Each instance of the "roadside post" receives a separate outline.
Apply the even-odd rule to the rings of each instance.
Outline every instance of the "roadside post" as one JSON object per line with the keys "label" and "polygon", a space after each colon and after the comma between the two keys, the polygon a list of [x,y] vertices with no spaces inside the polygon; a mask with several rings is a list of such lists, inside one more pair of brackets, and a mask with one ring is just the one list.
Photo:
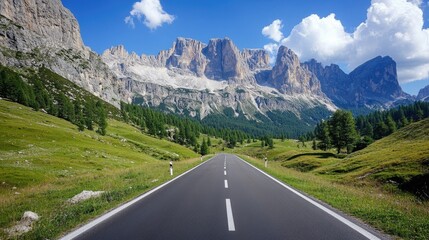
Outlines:
{"label": "roadside post", "polygon": [[170,162],[170,174],[172,177],[173,173],[173,164],[171,160]]}
{"label": "roadside post", "polygon": [[268,163],[267,158],[267,157],[264,158],[265,164],[265,168],[266,168]]}

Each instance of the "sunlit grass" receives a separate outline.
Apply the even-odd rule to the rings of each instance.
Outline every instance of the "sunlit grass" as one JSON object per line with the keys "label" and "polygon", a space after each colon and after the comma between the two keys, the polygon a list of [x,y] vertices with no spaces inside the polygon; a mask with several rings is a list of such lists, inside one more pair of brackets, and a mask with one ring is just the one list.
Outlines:
{"label": "sunlit grass", "polygon": [[[412,124],[385,138],[376,142],[365,149],[352,154],[344,158],[339,158],[331,151],[312,150],[310,141],[305,148],[295,140],[275,141],[275,149],[261,148],[259,142],[240,148],[231,151],[254,157],[242,157],[250,162],[288,184],[349,214],[361,219],[367,223],[384,232],[405,239],[429,239],[429,202],[401,188],[401,183],[408,181],[413,177],[428,174],[429,170],[429,118],[420,122]],[[269,161],[268,168],[264,168],[262,159],[266,155]]]}
{"label": "sunlit grass", "polygon": [[[43,113],[37,112],[18,104],[0,100],[0,170],[0,228],[4,230],[19,220],[25,211],[33,211],[39,214],[41,220],[36,223],[33,231],[22,237],[28,239],[52,239],[86,221],[170,179],[168,160],[181,160],[175,162],[175,176],[200,163],[199,155],[187,148],[167,141],[150,137],[141,133],[138,129],[114,120],[109,121],[108,136],[101,136],[91,131],[78,132],[76,126],[68,122]],[[83,190],[107,191],[102,197],[74,205],[69,204],[65,201]],[[0,230],[0,239],[7,236]]]}
{"label": "sunlit grass", "polygon": [[338,183],[311,173],[306,172],[302,172],[282,166],[282,162],[269,162],[268,168],[264,167],[263,161],[253,158],[245,156],[240,156],[244,159],[273,176],[293,187],[327,203],[330,205],[362,220],[376,228],[386,233],[406,239],[428,239],[429,233],[429,203],[416,201],[414,197],[407,194],[393,194],[376,187],[364,186],[355,186],[342,183]]}

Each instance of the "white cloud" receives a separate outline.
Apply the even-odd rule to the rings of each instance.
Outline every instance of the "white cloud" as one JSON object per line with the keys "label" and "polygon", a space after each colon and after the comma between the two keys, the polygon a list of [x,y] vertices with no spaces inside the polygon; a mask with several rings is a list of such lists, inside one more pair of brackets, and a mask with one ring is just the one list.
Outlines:
{"label": "white cloud", "polygon": [[262,29],[262,34],[267,37],[277,42],[280,42],[283,38],[283,33],[281,32],[282,26],[283,28],[282,21],[278,19],[275,19],[270,25],[266,26]]}
{"label": "white cloud", "polygon": [[275,63],[276,59],[276,55],[278,51],[279,45],[275,43],[270,43],[263,46],[264,50],[268,52],[270,56],[270,63],[273,64]]}
{"label": "white cloud", "polygon": [[353,40],[350,34],[346,33],[343,26],[339,20],[335,19],[335,14],[331,14],[324,18],[321,18],[317,15],[313,14],[301,21],[301,23],[295,26],[288,37],[282,40],[282,44],[287,46],[295,51],[301,58],[306,59],[314,58],[322,62],[343,60],[346,57],[345,50],[349,47]]}
{"label": "white cloud", "polygon": [[423,12],[419,7],[420,1],[415,1],[411,2],[404,0],[373,0],[371,5],[367,12],[367,20],[359,25],[353,35],[354,41],[353,53],[356,57],[348,60],[351,67],[355,67],[363,61],[378,55],[389,55],[397,62],[399,79],[402,83],[421,79],[429,77],[429,29],[423,29]]}
{"label": "white cloud", "polygon": [[415,5],[420,6],[422,5],[423,1],[421,0],[409,0],[407,1]]}
{"label": "white cloud", "polygon": [[133,27],[134,27],[134,18],[141,20],[142,17],[145,17],[143,22],[146,26],[152,30],[157,28],[161,26],[165,23],[171,24],[174,21],[175,17],[171,15],[164,11],[161,5],[160,0],[142,0],[139,2],[135,2],[129,16],[125,17],[125,22]]}
{"label": "white cloud", "polygon": [[124,20],[126,24],[129,24],[133,29],[135,26],[134,20],[131,16],[127,16]]}
{"label": "white cloud", "polygon": [[294,27],[289,35],[279,42],[295,51],[303,61],[314,58],[325,64],[335,63],[340,64],[346,64],[350,70],[366,61],[379,55],[385,56],[389,54],[397,63],[399,82],[406,82],[428,78],[429,74],[429,28],[423,29],[423,13],[420,7],[423,2],[419,0],[372,0],[371,5],[367,11],[367,19],[357,27],[353,33],[347,33],[340,21],[336,19],[333,13],[324,18],[314,15],[307,17]]}

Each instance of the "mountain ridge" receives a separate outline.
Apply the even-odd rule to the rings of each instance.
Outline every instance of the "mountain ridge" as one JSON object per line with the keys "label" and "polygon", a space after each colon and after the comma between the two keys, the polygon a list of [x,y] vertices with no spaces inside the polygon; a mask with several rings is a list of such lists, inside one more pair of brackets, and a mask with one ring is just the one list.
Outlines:
{"label": "mountain ridge", "polygon": [[[63,6],[60,0],[50,1],[36,0],[29,2],[21,0],[5,0],[0,3],[0,64],[17,68],[28,67],[38,68],[44,66],[50,69],[117,107],[121,101],[161,108],[168,111],[202,119],[213,114],[226,115],[225,111],[232,111],[231,120],[241,116],[249,120],[271,124],[277,119],[272,117],[274,112],[287,116],[291,114],[301,120],[302,111],[317,109],[325,113],[314,115],[314,119],[304,122],[310,126],[339,107],[373,109],[392,107],[396,97],[408,99],[397,86],[396,64],[374,67],[374,71],[387,73],[388,78],[383,83],[394,85],[386,97],[392,92],[399,93],[390,98],[373,99],[367,97],[368,90],[358,86],[352,91],[334,86],[330,93],[325,87],[337,81],[335,78],[319,79],[318,73],[304,63],[300,62],[298,56],[286,47],[280,47],[276,64],[272,67],[269,62],[269,54],[263,49],[249,49],[239,50],[230,38],[212,39],[205,43],[188,38],[177,38],[171,48],[151,56],[128,53],[123,46],[108,49],[101,55],[96,54],[83,44],[77,20],[70,11]],[[364,78],[366,82],[378,74],[371,72],[355,75]],[[340,77],[341,69],[333,69]],[[329,69],[324,76],[333,76]],[[352,104],[348,104],[348,100],[353,100]]]}
{"label": "mountain ridge", "polygon": [[429,85],[421,89],[420,90],[417,96],[417,100],[422,101],[429,101]]}

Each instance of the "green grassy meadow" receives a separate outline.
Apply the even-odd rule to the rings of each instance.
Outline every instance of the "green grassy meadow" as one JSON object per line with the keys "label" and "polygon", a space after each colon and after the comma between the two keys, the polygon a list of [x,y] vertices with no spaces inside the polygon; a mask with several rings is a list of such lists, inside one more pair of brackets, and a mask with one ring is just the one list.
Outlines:
{"label": "green grassy meadow", "polygon": [[[429,239],[429,203],[423,194],[428,193],[426,183],[429,170],[429,118],[425,120],[412,124],[376,142],[365,149],[354,153],[344,158],[339,158],[332,152],[326,152],[318,150],[312,150],[310,141],[304,146],[293,139],[284,141],[276,140],[274,149],[260,148],[260,142],[253,143],[241,148],[233,150],[249,162],[286,183],[351,215],[396,238],[405,239]],[[265,168],[262,160],[265,155],[269,160],[268,168]]]}
{"label": "green grassy meadow", "polygon": [[[76,126],[66,121],[5,100],[0,101],[0,229],[5,229],[15,224],[25,211],[34,211],[40,216],[40,220],[36,222],[33,231],[22,236],[23,239],[50,239],[58,237],[63,233],[126,201],[131,199],[170,179],[168,160],[174,160],[175,176],[200,163],[199,155],[187,148],[164,140],[154,138],[143,134],[136,128],[115,120],[110,120],[106,136],[102,136],[92,131],[79,132]],[[84,190],[107,191],[101,197],[73,205],[65,201]],[[0,239],[7,238],[6,232],[0,230]]]}
{"label": "green grassy meadow", "polygon": [[[68,231],[113,208],[171,179],[168,169],[170,159],[174,162],[176,176],[200,163],[200,156],[189,148],[143,134],[138,129],[117,120],[109,120],[106,137],[91,131],[79,132],[76,126],[66,121],[5,100],[0,101],[0,239],[7,239],[6,229],[14,225],[25,211],[34,211],[41,217],[32,231],[19,237],[23,239],[48,239],[57,238]],[[227,148],[222,140],[211,138],[210,153],[226,151],[238,154],[244,159],[282,181],[355,217],[396,238],[403,239],[429,239],[429,203],[425,196],[424,178],[429,174],[429,118],[408,126],[362,150],[340,158],[332,151],[312,150],[310,141],[305,146],[294,140],[276,141],[274,149],[261,148],[260,141],[243,144],[232,150]],[[84,190],[107,191],[100,197],[72,205],[66,201]],[[267,169],[262,165],[264,156],[270,161]],[[202,134],[198,141],[208,137]]]}

